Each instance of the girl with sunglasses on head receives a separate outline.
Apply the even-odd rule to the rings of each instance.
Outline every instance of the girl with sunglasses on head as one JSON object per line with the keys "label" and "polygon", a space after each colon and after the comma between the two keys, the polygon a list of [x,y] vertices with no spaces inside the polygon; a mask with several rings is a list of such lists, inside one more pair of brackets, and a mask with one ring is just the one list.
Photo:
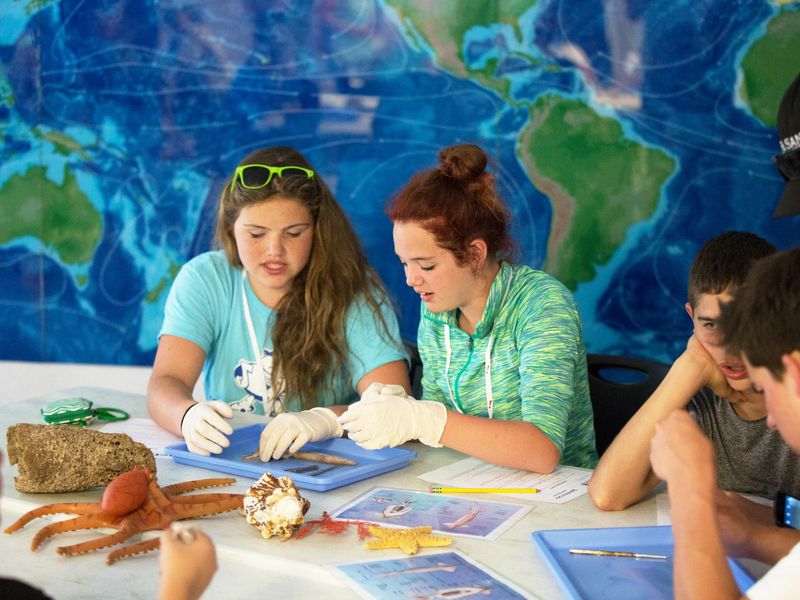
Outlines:
{"label": "girl with sunglasses on head", "polygon": [[495,191],[492,175],[486,171],[488,156],[476,145],[458,145],[440,151],[438,167],[418,173],[396,196],[386,212],[394,224],[394,249],[405,269],[407,282],[422,299],[418,344],[423,366],[423,401],[389,389],[371,388],[339,418],[354,440],[369,449],[394,446],[414,438],[433,447],[445,446],[498,465],[547,473],[561,463],[590,468],[597,462],[585,351],[579,314],[571,294],[561,283],[543,272],[506,261],[514,246],[508,232],[509,213]]}
{"label": "girl with sunglasses on head", "polygon": [[[259,454],[263,462],[296,451],[307,442],[342,436],[343,430],[335,418],[373,382],[384,382],[410,391],[407,366],[395,313],[379,278],[367,262],[353,228],[323,180],[298,151],[287,147],[272,147],[253,152],[240,163],[220,196],[215,238],[219,250],[198,255],[182,267],[170,291],[147,395],[149,415],[162,427],[185,438],[189,450],[202,455],[219,454],[229,443],[233,410],[274,416],[261,435]],[[202,371],[207,402],[196,402],[191,394]]]}

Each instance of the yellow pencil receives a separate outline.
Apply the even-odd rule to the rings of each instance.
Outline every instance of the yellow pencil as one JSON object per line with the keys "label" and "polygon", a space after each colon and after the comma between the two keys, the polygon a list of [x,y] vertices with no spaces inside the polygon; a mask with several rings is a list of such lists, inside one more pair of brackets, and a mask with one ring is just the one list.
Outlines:
{"label": "yellow pencil", "polygon": [[435,494],[456,493],[530,493],[528,494],[538,493],[540,490],[536,488],[468,488],[446,487],[432,487],[431,492]]}

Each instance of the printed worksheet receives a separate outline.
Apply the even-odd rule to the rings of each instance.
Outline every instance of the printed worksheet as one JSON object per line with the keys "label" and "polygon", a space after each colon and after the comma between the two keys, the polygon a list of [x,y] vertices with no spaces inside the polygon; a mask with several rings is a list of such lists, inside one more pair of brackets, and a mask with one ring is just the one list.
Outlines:
{"label": "printed worksheet", "polygon": [[183,438],[175,435],[167,431],[150,419],[144,418],[131,418],[130,420],[108,423],[99,430],[105,433],[126,433],[133,441],[141,443],[148,447],[155,456],[167,456],[164,450],[166,446],[173,444],[185,442]]}
{"label": "printed worksheet", "polygon": [[527,500],[561,504],[587,493],[587,486],[593,470],[583,468],[559,465],[553,473],[545,474],[507,468],[489,464],[474,458],[467,458],[450,465],[419,475],[421,480],[440,485],[467,488],[485,488],[496,490],[495,493],[505,493],[497,488],[533,488],[539,491],[534,494],[507,494],[513,497]]}
{"label": "printed worksheet", "polygon": [[374,489],[334,512],[331,516],[335,519],[351,521],[365,521],[392,527],[408,527],[431,526],[434,532],[449,535],[494,539],[533,508],[529,505],[493,501],[478,497],[465,499],[458,497],[408,490],[381,487]]}
{"label": "printed worksheet", "polygon": [[405,558],[362,561],[332,565],[328,567],[343,578],[362,598],[386,600],[414,598],[418,600],[433,600],[446,598],[489,597],[495,600],[507,600],[533,598],[518,587],[458,552],[452,552],[418,555]]}

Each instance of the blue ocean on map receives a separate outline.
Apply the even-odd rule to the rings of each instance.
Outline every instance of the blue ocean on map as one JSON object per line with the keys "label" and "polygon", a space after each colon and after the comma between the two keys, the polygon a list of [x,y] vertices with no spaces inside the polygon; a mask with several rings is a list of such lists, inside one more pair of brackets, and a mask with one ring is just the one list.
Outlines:
{"label": "blue ocean on map", "polygon": [[[391,246],[391,227],[383,207],[414,172],[435,165],[437,150],[454,143],[477,142],[491,155],[498,188],[511,208],[520,261],[569,279],[576,264],[589,270],[570,285],[582,312],[587,351],[672,361],[684,346],[692,325],[684,311],[688,267],[702,242],[727,229],[754,231],[783,249],[800,242],[800,218],[773,219],[771,215],[784,184],[770,162],[778,150],[775,126],[756,118],[738,91],[748,50],[767,35],[769,22],[798,8],[753,0],[660,3],[655,1],[535,2],[512,18],[462,12],[455,27],[428,27],[412,2],[365,0],[299,2],[109,0],[4,2],[0,10],[0,196],[6,215],[30,194],[29,210],[41,210],[41,218],[0,216],[0,330],[2,359],[151,365],[170,283],[183,263],[211,247],[217,199],[226,178],[244,155],[264,145],[291,145],[301,150],[329,185],[352,221],[370,258],[397,301],[404,338],[415,340],[420,300],[408,286]],[[543,158],[524,154],[536,111],[545,97],[575,102],[599,121],[618,127],[621,147],[650,149],[673,167],[658,187],[655,205],[644,218],[632,219],[607,256],[576,239],[556,235],[570,177],[543,187],[534,170]],[[66,217],[46,202],[79,204],[81,219]],[[595,230],[611,227],[598,206]],[[553,264],[555,255],[572,257],[560,271]],[[599,195],[607,181],[595,181]],[[571,173],[565,158],[560,172]]]}

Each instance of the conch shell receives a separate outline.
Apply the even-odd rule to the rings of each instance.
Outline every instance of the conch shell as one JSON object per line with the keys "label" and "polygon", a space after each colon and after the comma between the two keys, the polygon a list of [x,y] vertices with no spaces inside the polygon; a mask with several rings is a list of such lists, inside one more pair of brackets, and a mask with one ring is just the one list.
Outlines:
{"label": "conch shell", "polygon": [[299,494],[291,478],[285,476],[277,478],[269,473],[264,473],[259,480],[254,483],[246,493],[243,502],[245,516],[248,522],[256,527],[264,538],[267,539],[275,535],[287,540],[304,523],[304,516],[310,507],[310,502]]}

